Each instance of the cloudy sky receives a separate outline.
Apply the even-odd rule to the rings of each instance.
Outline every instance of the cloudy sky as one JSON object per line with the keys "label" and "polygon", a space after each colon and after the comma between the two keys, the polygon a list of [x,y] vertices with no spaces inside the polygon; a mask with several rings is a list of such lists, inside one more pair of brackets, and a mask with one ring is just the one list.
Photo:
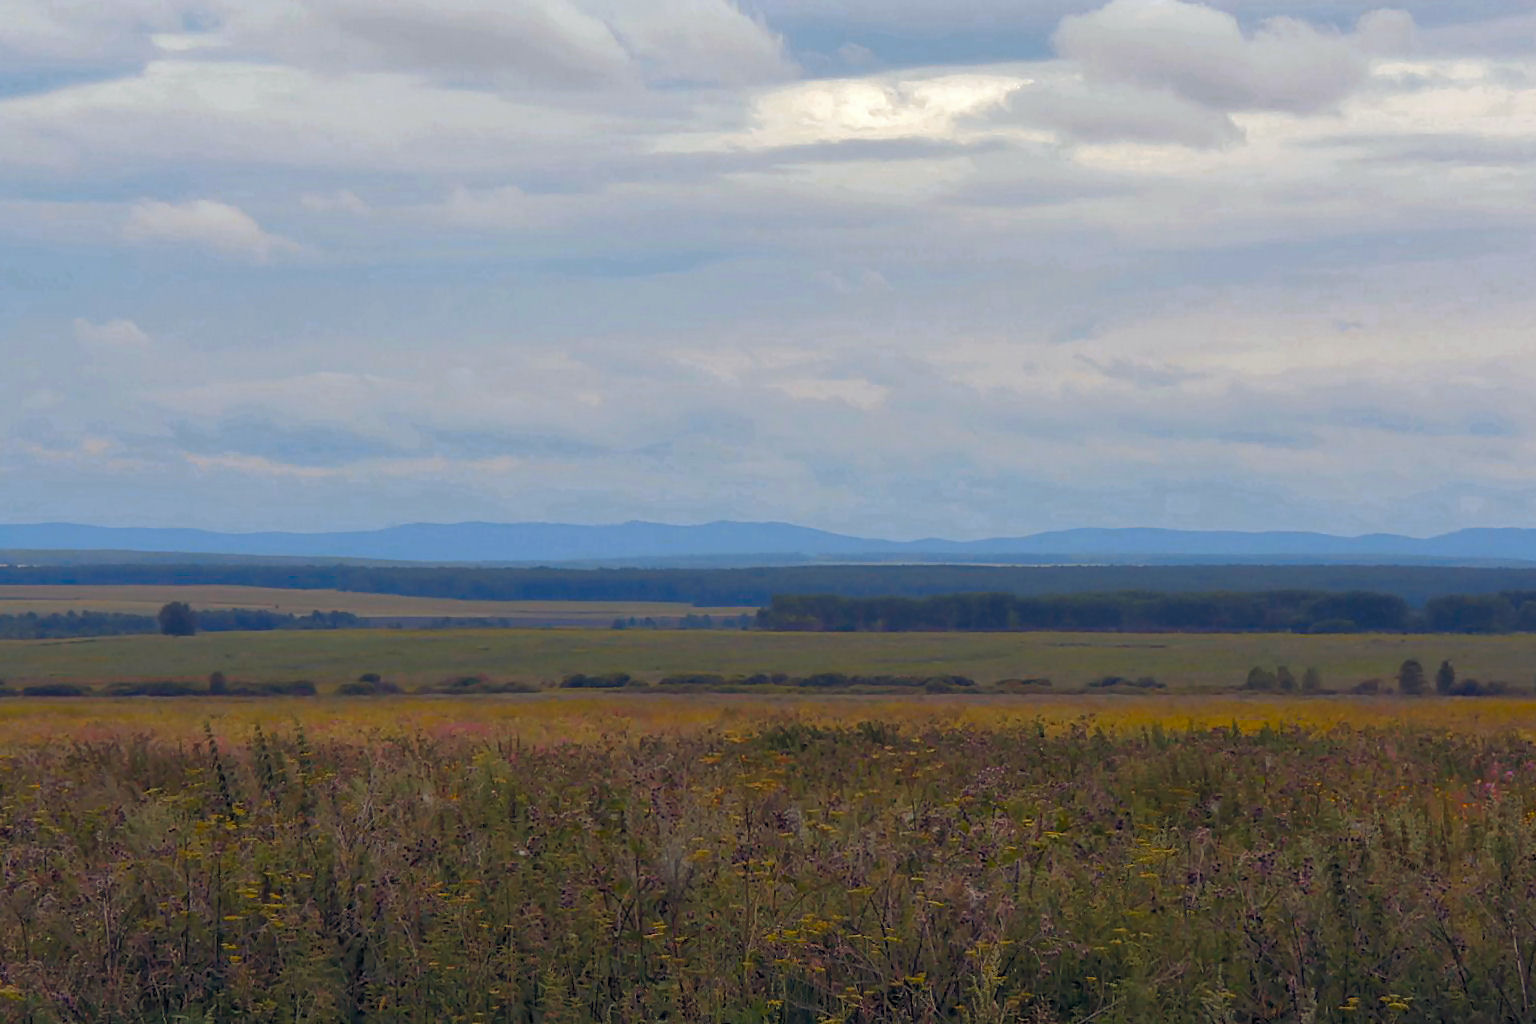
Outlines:
{"label": "cloudy sky", "polygon": [[1430,533],[1477,525],[1536,525],[1536,19],[1528,0],[1414,0],[1390,11],[1350,0],[970,0],[784,0],[5,0],[0,46],[0,520],[316,530],[423,521],[779,519],[869,535],[973,537],[1085,525]]}

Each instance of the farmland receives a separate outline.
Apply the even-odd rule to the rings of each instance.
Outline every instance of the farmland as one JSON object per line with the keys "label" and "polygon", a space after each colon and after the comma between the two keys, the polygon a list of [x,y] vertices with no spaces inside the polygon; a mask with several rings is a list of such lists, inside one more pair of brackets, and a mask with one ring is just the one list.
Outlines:
{"label": "farmland", "polygon": [[314,611],[343,611],[365,618],[398,619],[502,619],[534,626],[546,625],[605,626],[620,617],[674,619],[691,614],[725,617],[755,612],[755,607],[700,607],[674,602],[619,601],[489,601],[367,593],[325,589],[303,590],[283,588],[209,584],[203,585],[0,585],[0,615],[28,613],[47,614],[88,611],[152,615],[165,603],[182,600],[195,608],[254,609],[301,616]]}
{"label": "farmland", "polygon": [[624,1021],[843,1022],[1504,1021],[1531,1018],[1536,848],[1536,701],[1324,698],[785,699],[614,695],[601,698],[540,695],[498,701],[6,702],[0,706],[0,833],[5,836],[0,925],[0,1003],[8,1020],[53,1021]]}
{"label": "farmland", "polygon": [[627,672],[651,681],[675,673],[747,674],[760,672],[928,675],[957,673],[984,683],[1015,677],[1049,677],[1057,690],[1073,690],[1105,675],[1153,676],[1175,691],[1196,692],[1237,688],[1254,665],[1319,668],[1327,688],[1343,690],[1366,678],[1391,679],[1402,660],[1413,656],[1432,669],[1443,659],[1452,659],[1461,675],[1529,687],[1536,672],[1536,636],[1219,634],[911,633],[787,634],[750,631],[514,630],[385,630],[206,634],[188,638],[137,636],[69,640],[0,642],[0,677],[9,683],[44,682],[94,683],[138,679],[204,679],[215,670],[245,681],[309,679],[326,689],[373,671],[409,689],[460,674],[548,683],[571,673]]}

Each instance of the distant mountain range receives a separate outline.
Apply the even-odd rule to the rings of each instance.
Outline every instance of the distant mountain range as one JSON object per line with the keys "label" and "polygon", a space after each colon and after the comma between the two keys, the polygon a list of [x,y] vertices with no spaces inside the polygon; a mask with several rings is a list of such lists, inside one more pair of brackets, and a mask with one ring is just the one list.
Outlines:
{"label": "distant mountain range", "polygon": [[933,538],[904,542],[855,537],[788,524],[724,521],[690,526],[637,522],[597,526],[544,523],[410,524],[372,531],[321,533],[223,533],[177,528],[118,528],[59,523],[0,526],[0,560],[22,560],[20,553],[100,552],[103,559],[143,560],[145,553],[174,553],[198,558],[257,557],[315,560],[572,565],[779,565],[797,562],[994,562],[1010,564],[1174,564],[1185,563],[1292,564],[1315,563],[1507,565],[1536,564],[1536,529],[1469,529],[1425,539],[1386,534],[1347,537],[1305,532],[1232,532],[1147,529],[1079,529],[970,541]]}

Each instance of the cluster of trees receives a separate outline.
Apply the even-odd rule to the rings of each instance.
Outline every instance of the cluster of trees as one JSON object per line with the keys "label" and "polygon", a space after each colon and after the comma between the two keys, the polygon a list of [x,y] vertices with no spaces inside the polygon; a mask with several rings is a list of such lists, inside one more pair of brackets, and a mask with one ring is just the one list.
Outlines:
{"label": "cluster of trees", "polygon": [[[1372,694],[1386,692],[1394,685],[1398,693],[1410,696],[1427,694],[1432,686],[1434,691],[1441,696],[1492,696],[1510,692],[1509,684],[1497,681],[1483,682],[1471,678],[1459,679],[1450,660],[1442,661],[1431,681],[1420,661],[1411,658],[1402,662],[1394,679],[1387,681],[1378,678],[1368,679],[1353,686],[1351,692],[1359,694]],[[1308,667],[1299,680],[1288,667],[1283,665],[1272,671],[1262,666],[1250,668],[1245,684],[1247,690],[1313,693],[1325,692],[1321,675],[1315,667]]]}
{"label": "cluster of trees", "polygon": [[45,614],[31,613],[0,615],[0,639],[28,640],[133,635],[160,633],[173,636],[188,636],[198,632],[343,629],[360,628],[364,621],[347,612],[314,612],[308,615],[292,615],[252,609],[218,609],[195,611],[184,602],[170,602],[154,616],[133,614],[83,611]]}
{"label": "cluster of trees", "polygon": [[1162,690],[1167,688],[1166,684],[1151,676],[1143,676],[1131,678],[1114,675],[1110,675],[1091,681],[1087,684],[1090,689],[1118,689],[1125,688],[1143,690]]}
{"label": "cluster of trees", "polygon": [[[724,616],[718,617],[708,614],[687,614],[675,620],[676,628],[687,630],[735,629],[740,630],[750,629],[754,622],[754,616],[744,613],[737,616]],[[661,629],[663,624],[653,617],[640,618],[631,616],[627,618],[620,617],[613,620],[612,628],[617,630],[643,628],[648,629]]]}
{"label": "cluster of trees", "polygon": [[825,631],[993,631],[1030,630],[1091,631],[1285,631],[1316,632],[1401,631],[1410,625],[1411,613],[1406,601],[1392,595],[1363,592],[1272,591],[1259,593],[1172,594],[1140,592],[1023,597],[1000,593],[942,595],[928,598],[848,598],[829,595],[778,596],[758,614],[758,627],[774,630]]}
{"label": "cluster of trees", "polygon": [[[1440,664],[1433,678],[1433,685],[1436,692],[1443,696],[1495,696],[1507,693],[1511,688],[1507,683],[1499,681],[1480,681],[1474,678],[1458,678],[1455,668],[1448,659]],[[1414,659],[1403,662],[1398,675],[1398,683],[1401,693],[1420,694],[1426,691],[1427,685],[1422,665]]]}
{"label": "cluster of trees", "polygon": [[1424,615],[1429,631],[1449,633],[1499,633],[1536,631],[1536,591],[1506,591],[1501,593],[1482,595],[1450,595],[1431,599],[1425,604]]}
{"label": "cluster of trees", "polygon": [[0,584],[153,585],[214,584],[377,593],[484,600],[584,600],[680,602],[703,606],[763,605],[777,594],[829,593],[849,597],[899,596],[920,597],[957,593],[1004,592],[1017,596],[1148,591],[1190,594],[1229,591],[1367,591],[1396,595],[1416,606],[1441,594],[1517,594],[1536,589],[1536,570],[1415,566],[1289,565],[1273,566],[1194,565],[1156,566],[815,565],[725,569],[590,569],[274,564],[136,564],[53,566],[0,566]]}
{"label": "cluster of trees", "polygon": [[197,628],[205,632],[295,630],[329,630],[361,628],[367,624],[355,614],[339,611],[314,611],[306,615],[285,614],[256,609],[214,609],[196,612]]}
{"label": "cluster of trees", "polygon": [[1456,595],[1430,599],[1421,613],[1413,610],[1403,598],[1380,592],[1259,591],[1192,594],[1137,592],[1021,597],[1004,593],[949,594],[924,598],[852,598],[833,595],[780,595],[757,615],[759,628],[787,631],[1037,631],[1211,632],[1282,631],[1314,633],[1391,632],[1478,633],[1536,630],[1536,592],[1516,591],[1487,595]]}
{"label": "cluster of trees", "polygon": [[43,614],[31,613],[0,615],[0,639],[30,640],[35,639],[59,639],[89,636],[109,636],[154,633],[157,628],[155,619],[148,616],[116,613],[72,612]]}
{"label": "cluster of trees", "polygon": [[1272,671],[1261,666],[1251,668],[1244,685],[1247,690],[1266,691],[1316,693],[1323,691],[1323,684],[1320,672],[1314,667],[1306,668],[1299,680],[1288,666],[1282,665]]}
{"label": "cluster of trees", "polygon": [[319,692],[314,683],[306,680],[263,682],[259,683],[231,682],[220,672],[213,672],[206,685],[182,680],[146,680],[114,682],[98,687],[62,682],[32,684],[13,689],[0,680],[0,698],[15,697],[155,697],[168,698],[213,696],[254,697],[314,696]]}

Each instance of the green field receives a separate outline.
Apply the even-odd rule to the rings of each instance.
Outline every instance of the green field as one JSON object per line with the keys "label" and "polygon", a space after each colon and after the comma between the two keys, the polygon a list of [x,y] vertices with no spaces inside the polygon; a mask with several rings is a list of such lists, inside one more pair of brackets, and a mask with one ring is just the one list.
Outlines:
{"label": "green field", "polygon": [[1049,676],[1058,690],[1070,690],[1107,675],[1154,676],[1175,691],[1239,688],[1252,665],[1319,668],[1326,688],[1343,690],[1367,678],[1391,679],[1404,658],[1417,657],[1429,671],[1448,657],[1462,676],[1529,686],[1536,671],[1536,636],[1216,634],[905,633],[815,634],[722,631],[570,630],[382,630],[204,634],[189,638],[150,636],[0,642],[0,678],[11,684],[60,681],[87,683],[150,679],[201,679],[217,669],[233,680],[256,682],[306,678],[326,687],[373,671],[407,687],[472,673],[533,682],[556,680],[569,673],[626,671],[646,680],[683,672],[746,674],[757,672],[929,675],[958,673],[985,683],[1014,677]]}
{"label": "green field", "polygon": [[674,620],[690,614],[729,617],[757,612],[755,607],[696,607],[686,603],[629,601],[515,601],[467,600],[320,589],[316,590],[219,585],[0,585],[0,615],[35,613],[41,615],[89,611],[153,616],[166,602],[183,601],[198,609],[248,609],[303,616],[315,611],[343,611],[365,618],[506,619],[535,626],[562,625],[608,626],[615,618]]}

